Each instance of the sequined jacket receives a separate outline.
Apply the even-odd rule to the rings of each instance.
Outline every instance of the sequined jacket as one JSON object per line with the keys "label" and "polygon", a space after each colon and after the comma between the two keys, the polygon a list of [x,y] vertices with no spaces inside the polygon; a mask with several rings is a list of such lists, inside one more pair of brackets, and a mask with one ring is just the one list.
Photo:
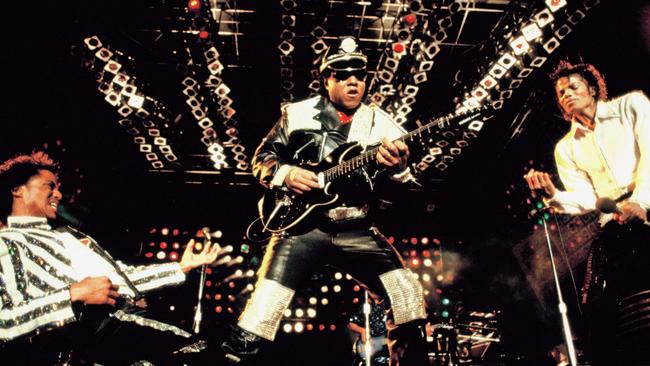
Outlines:
{"label": "sequined jacket", "polygon": [[[14,220],[10,217],[8,227],[0,230],[0,341],[7,341],[24,336],[62,327],[77,320],[70,297],[70,285],[79,281],[72,265],[71,259],[61,238],[61,232],[53,230],[43,218],[33,218]],[[133,284],[137,291],[144,292],[164,286],[184,282],[185,276],[178,263],[169,263],[135,267],[112,261],[120,267],[119,271]],[[180,335],[189,336],[188,333],[169,325],[122,312],[118,310],[114,315],[118,320],[129,321],[159,329],[170,330]],[[109,255],[90,238],[94,244],[91,249],[105,258]],[[125,295],[129,296],[128,289]]]}

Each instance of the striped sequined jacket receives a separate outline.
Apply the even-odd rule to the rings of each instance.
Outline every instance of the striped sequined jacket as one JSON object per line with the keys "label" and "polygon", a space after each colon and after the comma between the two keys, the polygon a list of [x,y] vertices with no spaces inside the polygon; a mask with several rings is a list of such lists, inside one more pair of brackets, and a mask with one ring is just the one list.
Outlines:
{"label": "striped sequined jacket", "polygon": [[[8,226],[0,231],[0,342],[7,341],[61,327],[77,320],[70,299],[70,285],[80,280],[64,243],[62,231],[52,229],[44,218],[24,217],[9,217]],[[120,292],[129,297],[135,292],[144,292],[164,286],[181,283],[186,279],[178,263],[169,263],[135,267],[116,262],[90,237],[86,236],[79,241],[106,260],[112,267],[120,267],[117,271],[132,286],[131,290],[120,288]],[[118,320],[135,322],[141,325],[173,331],[179,335],[189,337],[189,333],[169,325],[123,312],[119,309],[114,315]],[[77,235],[72,239],[79,239],[80,232],[73,230]]]}

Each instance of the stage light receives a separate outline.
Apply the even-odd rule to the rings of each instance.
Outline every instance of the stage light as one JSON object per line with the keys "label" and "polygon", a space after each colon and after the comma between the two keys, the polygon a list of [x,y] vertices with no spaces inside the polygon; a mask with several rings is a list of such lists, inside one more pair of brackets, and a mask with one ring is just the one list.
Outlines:
{"label": "stage light", "polygon": [[539,68],[540,67],[547,61],[547,58],[542,56],[537,56],[530,62],[530,66],[533,67]]}
{"label": "stage light", "polygon": [[436,276],[436,281],[441,282],[444,280],[444,276],[441,274],[440,274]]}
{"label": "stage light", "polygon": [[113,52],[105,48],[100,48],[95,54],[95,56],[99,59],[104,62],[108,62],[113,55]]}
{"label": "stage light", "polygon": [[552,53],[560,44],[559,40],[554,37],[551,37],[543,46],[543,47],[548,54]]}
{"label": "stage light", "polygon": [[146,258],[151,258],[153,257],[153,253],[151,252],[146,252],[145,255]]}
{"label": "stage light", "polygon": [[419,84],[424,82],[427,81],[427,76],[426,72],[420,72],[413,75],[413,80],[414,84]]}
{"label": "stage light", "polygon": [[288,11],[293,9],[297,7],[297,3],[293,0],[281,0],[281,2],[280,3],[283,8]]}
{"label": "stage light", "polygon": [[331,330],[329,331],[334,331],[336,330],[336,326],[335,324],[331,324],[329,328]]}
{"label": "stage light", "polygon": [[536,14],[535,14],[533,18],[539,27],[542,28],[554,21],[554,18],[549,9],[546,8],[541,11]]}
{"label": "stage light", "polygon": [[433,263],[432,263],[431,259],[427,258],[425,260],[424,258],[423,265],[426,267],[431,267]]}
{"label": "stage light", "polygon": [[530,42],[542,36],[542,32],[538,25],[535,23],[530,23],[522,28],[522,33],[526,41]]}
{"label": "stage light", "polygon": [[288,27],[293,27],[295,26],[296,16],[294,15],[282,15],[282,25]]}
{"label": "stage light", "polygon": [[288,318],[291,317],[292,312],[291,309],[286,309],[283,314],[284,316],[284,317]]}
{"label": "stage light", "polygon": [[566,37],[572,30],[567,24],[565,24],[563,25],[555,31],[555,36],[556,34],[557,38],[561,40],[562,39]]}
{"label": "stage light", "polygon": [[321,300],[321,304],[324,305],[328,305],[329,301],[327,298],[322,298]]}
{"label": "stage light", "polygon": [[302,309],[298,308],[294,311],[296,317],[301,318],[304,316],[304,311]]}
{"label": "stage light", "polygon": [[399,58],[400,57],[406,54],[406,47],[403,43],[397,42],[396,42],[392,44],[392,48],[394,56]]}
{"label": "stage light", "polygon": [[414,14],[411,13],[406,15],[401,19],[406,26],[411,27],[416,25],[417,21],[417,16]]}
{"label": "stage light", "polygon": [[100,47],[102,47],[102,43],[101,42],[97,36],[92,36],[84,39],[84,43],[89,50],[92,51]]}
{"label": "stage light", "polygon": [[[526,40],[524,36],[519,36],[512,40],[510,43],[511,48],[512,48],[515,55],[521,55],[525,53],[530,49],[530,45],[529,44]],[[506,66],[505,64],[504,67]]]}
{"label": "stage light", "polygon": [[200,0],[189,0],[187,6],[190,11],[198,11],[201,9],[201,5],[202,5]]}
{"label": "stage light", "polygon": [[312,331],[314,328],[315,327],[311,324],[307,324],[306,327],[307,331]]}
{"label": "stage light", "polygon": [[431,278],[429,274],[426,273],[422,275],[422,280],[425,282],[430,282]]}
{"label": "stage light", "polygon": [[547,6],[552,12],[556,12],[567,4],[566,0],[545,0],[545,2]]}
{"label": "stage light", "polygon": [[321,289],[320,289],[322,293],[327,293],[329,290],[330,289],[326,286],[322,286]]}
{"label": "stage light", "polygon": [[290,43],[286,41],[284,41],[279,44],[278,48],[282,53],[283,55],[288,56],[294,50],[294,46]]}
{"label": "stage light", "polygon": [[502,78],[505,74],[507,70],[504,67],[497,63],[489,70],[489,74],[495,78],[498,79]]}
{"label": "stage light", "polygon": [[486,90],[481,87],[478,87],[471,92],[471,95],[479,101],[480,101],[487,97],[488,94]]}
{"label": "stage light", "polygon": [[341,287],[340,285],[336,285],[333,288],[333,290],[335,293],[339,293],[341,291]]}
{"label": "stage light", "polygon": [[441,305],[447,306],[451,303],[450,299],[446,298],[443,298],[441,302],[443,304]]}
{"label": "stage light", "polygon": [[579,10],[576,10],[568,19],[568,21],[574,25],[575,25],[580,21],[585,18],[585,13]]}
{"label": "stage light", "polygon": [[316,297],[310,297],[309,300],[309,304],[314,305],[315,305],[319,302],[318,301]]}
{"label": "stage light", "polygon": [[292,325],[289,323],[285,323],[283,326],[283,331],[286,333],[291,333],[292,329]]}
{"label": "stage light", "polygon": [[427,46],[422,48],[423,52],[424,50],[424,55],[430,60],[432,59],[439,53],[440,49],[439,45],[436,43],[432,42]]}
{"label": "stage light", "polygon": [[294,325],[294,329],[296,333],[300,333],[304,330],[304,326],[302,322],[298,322]]}
{"label": "stage light", "polygon": [[352,280],[352,276],[348,274],[345,274],[345,278],[348,280]]}
{"label": "stage light", "polygon": [[315,309],[313,308],[308,308],[307,311],[307,316],[310,318],[315,318],[317,313]]}
{"label": "stage light", "polygon": [[165,259],[166,255],[167,254],[163,251],[159,251],[156,255],[157,259],[161,260]]}

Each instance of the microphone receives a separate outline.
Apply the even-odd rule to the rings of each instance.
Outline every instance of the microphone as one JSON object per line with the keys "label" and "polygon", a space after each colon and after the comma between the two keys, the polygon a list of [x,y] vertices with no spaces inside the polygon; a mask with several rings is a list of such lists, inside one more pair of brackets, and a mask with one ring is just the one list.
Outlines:
{"label": "microphone", "polygon": [[606,197],[602,197],[597,199],[596,203],[596,207],[600,212],[605,213],[621,213],[621,211],[617,204],[616,200]]}

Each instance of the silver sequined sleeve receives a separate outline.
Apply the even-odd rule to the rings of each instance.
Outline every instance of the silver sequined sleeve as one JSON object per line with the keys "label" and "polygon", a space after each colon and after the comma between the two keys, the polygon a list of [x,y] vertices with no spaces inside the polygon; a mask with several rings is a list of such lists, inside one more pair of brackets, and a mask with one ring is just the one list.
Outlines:
{"label": "silver sequined sleeve", "polygon": [[144,292],[166,286],[179,284],[185,282],[185,275],[181,269],[180,265],[175,262],[170,263],[158,264],[144,266],[126,266],[121,263],[120,264],[128,278],[131,280],[139,291]]}
{"label": "silver sequined sleeve", "polygon": [[49,278],[49,273],[41,273],[33,258],[21,248],[14,238],[0,237],[0,341],[9,341],[25,335],[61,327],[76,320],[70,298],[69,286],[53,289],[46,283],[56,280]]}

